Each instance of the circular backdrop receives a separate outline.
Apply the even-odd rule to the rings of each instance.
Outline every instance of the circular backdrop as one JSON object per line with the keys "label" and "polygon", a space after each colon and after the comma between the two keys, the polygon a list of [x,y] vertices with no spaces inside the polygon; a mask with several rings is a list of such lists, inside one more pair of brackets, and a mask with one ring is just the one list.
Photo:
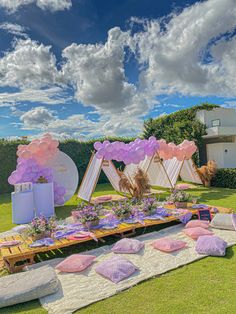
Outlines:
{"label": "circular backdrop", "polygon": [[66,154],[60,151],[55,155],[55,157],[54,158],[48,161],[45,165],[45,167],[49,167],[52,168],[53,172],[53,180],[57,182],[60,185],[64,186],[66,190],[66,193],[64,197],[65,198],[65,202],[69,200],[74,194],[75,193],[78,186],[79,178],[79,176],[77,168],[75,164],[71,158]]}

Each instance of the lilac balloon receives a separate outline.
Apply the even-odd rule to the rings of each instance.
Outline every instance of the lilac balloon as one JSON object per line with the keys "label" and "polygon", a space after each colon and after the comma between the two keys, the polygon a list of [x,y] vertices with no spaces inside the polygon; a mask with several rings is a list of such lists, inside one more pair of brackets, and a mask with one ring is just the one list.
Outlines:
{"label": "lilac balloon", "polygon": [[97,150],[100,150],[98,149],[102,148],[102,146],[103,146],[101,142],[96,141],[94,144],[94,148]]}
{"label": "lilac balloon", "polygon": [[65,201],[63,197],[59,197],[56,201],[56,204],[58,205],[62,205],[66,202]]}
{"label": "lilac balloon", "polygon": [[61,186],[57,188],[57,194],[61,196],[64,196],[66,192],[66,191],[65,187]]}
{"label": "lilac balloon", "polygon": [[98,152],[95,154],[95,155],[97,159],[102,159],[103,157],[103,155]]}

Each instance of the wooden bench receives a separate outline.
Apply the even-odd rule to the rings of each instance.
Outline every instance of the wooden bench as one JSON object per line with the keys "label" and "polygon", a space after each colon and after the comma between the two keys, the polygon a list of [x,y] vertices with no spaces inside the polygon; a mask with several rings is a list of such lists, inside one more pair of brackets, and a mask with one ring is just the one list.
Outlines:
{"label": "wooden bench", "polygon": [[[33,241],[29,238],[25,239],[20,234],[15,236],[8,236],[4,238],[0,239],[0,242],[16,240],[23,241],[20,245],[8,248],[1,248],[0,251],[5,267],[11,272],[17,272],[22,270],[24,266],[33,264],[35,255],[40,253],[45,252],[51,251],[55,256],[55,250],[77,244],[93,240],[89,238],[74,240],[69,240],[65,238],[59,240],[55,240],[55,244],[49,247],[44,247],[30,248],[29,246]],[[136,229],[151,226],[168,223],[174,221],[178,221],[178,217],[170,216],[165,218],[165,220],[145,220],[143,224],[139,223],[133,224],[121,223],[117,228],[110,230],[99,229],[97,230],[92,230],[98,240],[105,242],[104,238],[111,235],[119,235],[123,237],[129,236],[134,234]],[[189,209],[193,214],[197,214],[197,210],[193,210],[189,208]],[[169,209],[174,209],[174,206],[168,206]],[[226,212],[226,209],[223,211]]]}

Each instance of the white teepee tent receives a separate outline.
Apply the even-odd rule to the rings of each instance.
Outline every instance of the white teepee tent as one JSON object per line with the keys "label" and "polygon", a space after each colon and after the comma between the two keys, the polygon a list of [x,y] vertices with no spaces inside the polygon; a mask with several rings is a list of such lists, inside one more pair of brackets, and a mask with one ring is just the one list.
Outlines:
{"label": "white teepee tent", "polygon": [[175,186],[179,176],[184,181],[190,182],[193,183],[202,184],[202,181],[199,176],[196,170],[196,166],[193,161],[192,159],[185,160],[181,161],[179,161],[175,158],[169,160],[165,160],[163,163],[169,177],[171,181],[173,186]]}
{"label": "white teepee tent", "polygon": [[119,185],[120,177],[112,161],[107,161],[103,159],[97,159],[94,153],[93,153],[90,160],[84,176],[78,192],[78,197],[86,201],[90,202],[93,193],[97,184],[98,179],[102,169],[113,187],[117,192],[120,192]]}
{"label": "white teepee tent", "polygon": [[169,188],[173,188],[175,186],[173,186],[165,168],[162,161],[157,153],[156,153],[151,157],[146,156],[146,158],[138,164],[131,164],[126,166],[124,170],[124,174],[131,180],[132,183],[134,175],[138,168],[142,169],[145,173],[146,172],[149,178],[150,184],[154,186],[160,186]]}

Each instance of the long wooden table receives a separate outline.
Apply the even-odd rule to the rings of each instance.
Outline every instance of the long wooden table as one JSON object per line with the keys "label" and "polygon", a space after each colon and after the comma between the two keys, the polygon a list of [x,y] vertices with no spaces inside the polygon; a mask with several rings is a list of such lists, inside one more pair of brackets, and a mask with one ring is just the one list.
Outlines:
{"label": "long wooden table", "polygon": [[[0,253],[4,263],[4,266],[11,272],[17,272],[22,270],[26,265],[30,265],[34,263],[35,255],[44,252],[58,250],[58,249],[78,244],[92,240],[92,238],[88,238],[75,240],[69,240],[65,238],[57,240],[55,240],[55,244],[49,247],[44,247],[30,248],[29,245],[33,242],[31,238],[24,239],[20,234],[13,236],[8,236],[4,238],[0,239],[0,243],[6,241],[18,240],[22,242],[20,245],[12,247],[6,248],[1,248]],[[178,218],[174,216],[170,216],[165,218],[165,220],[144,220],[144,224],[138,223],[133,224],[121,223],[117,228],[109,230],[99,229],[92,230],[97,239],[103,240],[105,237],[113,235],[121,235],[122,237],[126,236],[126,233],[130,233],[128,235],[134,234],[136,229],[156,225],[168,223],[174,221],[178,221]],[[188,209],[193,213],[191,214],[197,214],[197,210]],[[174,209],[173,206],[165,206],[169,209]],[[230,209],[225,209],[224,212],[230,212]],[[20,265],[17,264],[20,262]]]}

